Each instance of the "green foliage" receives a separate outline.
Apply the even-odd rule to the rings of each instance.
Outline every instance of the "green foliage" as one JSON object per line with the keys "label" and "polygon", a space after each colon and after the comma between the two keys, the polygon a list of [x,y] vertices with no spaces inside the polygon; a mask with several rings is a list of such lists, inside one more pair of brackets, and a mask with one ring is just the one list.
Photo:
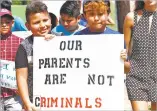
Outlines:
{"label": "green foliage", "polygon": [[28,5],[26,4],[30,3],[31,0],[12,0],[12,5]]}

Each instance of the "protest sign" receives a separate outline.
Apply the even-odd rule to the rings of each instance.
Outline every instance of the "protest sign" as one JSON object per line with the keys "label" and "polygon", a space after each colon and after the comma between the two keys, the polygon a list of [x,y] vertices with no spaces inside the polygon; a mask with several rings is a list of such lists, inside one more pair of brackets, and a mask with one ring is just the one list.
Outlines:
{"label": "protest sign", "polygon": [[4,87],[12,89],[17,89],[16,78],[15,66],[15,62],[6,60],[0,60],[0,82],[1,80],[0,84],[1,82],[1,87]]}
{"label": "protest sign", "polygon": [[49,41],[45,41],[44,38],[39,37],[35,37],[34,43],[33,58],[33,94],[33,101],[35,106],[42,110],[83,110],[94,110],[92,111],[101,110],[123,110],[124,106],[124,67],[123,63],[120,58],[120,51],[124,48],[124,44],[123,35],[119,34],[114,35],[110,34],[111,35],[92,35],[70,36],[68,37],[64,36],[60,37],[56,37]]}

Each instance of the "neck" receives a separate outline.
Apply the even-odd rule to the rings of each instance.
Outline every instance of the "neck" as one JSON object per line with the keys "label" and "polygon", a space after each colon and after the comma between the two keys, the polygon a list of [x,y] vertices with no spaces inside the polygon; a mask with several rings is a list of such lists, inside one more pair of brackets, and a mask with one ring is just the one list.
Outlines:
{"label": "neck", "polygon": [[154,5],[149,6],[151,5],[145,5],[144,8],[146,11],[153,12],[157,10],[157,5],[156,4]]}
{"label": "neck", "polygon": [[8,38],[11,34],[11,32],[10,32],[6,34],[1,34],[1,39],[4,40]]}
{"label": "neck", "polygon": [[89,27],[89,30],[93,33],[102,33],[107,29],[105,28],[106,29],[97,30],[93,29]]}

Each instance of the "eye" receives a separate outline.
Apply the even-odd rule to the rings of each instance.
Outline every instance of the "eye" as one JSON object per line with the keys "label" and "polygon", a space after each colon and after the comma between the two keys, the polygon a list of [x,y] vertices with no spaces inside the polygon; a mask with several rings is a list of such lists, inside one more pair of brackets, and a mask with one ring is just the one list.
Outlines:
{"label": "eye", "polygon": [[39,24],[40,22],[41,21],[37,21],[32,24]]}
{"label": "eye", "polygon": [[100,13],[97,15],[101,16],[105,13]]}
{"label": "eye", "polygon": [[44,19],[43,22],[47,22],[48,20],[49,19]]}
{"label": "eye", "polygon": [[69,23],[73,20],[67,20],[68,24]]}
{"label": "eye", "polygon": [[91,16],[94,16],[94,13],[92,12],[88,14]]}

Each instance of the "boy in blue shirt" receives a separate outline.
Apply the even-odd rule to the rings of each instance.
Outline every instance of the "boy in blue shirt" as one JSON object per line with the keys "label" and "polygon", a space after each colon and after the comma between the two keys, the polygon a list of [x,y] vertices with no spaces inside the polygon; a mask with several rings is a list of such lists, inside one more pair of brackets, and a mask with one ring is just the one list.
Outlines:
{"label": "boy in blue shirt", "polygon": [[[99,34],[120,34],[120,33],[111,29],[107,27],[106,26],[108,19],[108,18],[110,11],[109,1],[107,0],[84,0],[83,3],[83,10],[84,16],[87,21],[88,27],[82,30],[75,33],[75,35],[82,35]],[[124,63],[124,71],[125,73],[129,72],[130,66],[126,60]],[[126,54],[123,53],[123,50],[120,55],[122,59],[123,58],[126,58]],[[124,43],[124,47],[125,49],[125,45]]]}
{"label": "boy in blue shirt", "polygon": [[111,29],[107,27],[106,28],[106,24],[108,20],[108,16],[110,12],[110,7],[108,6],[109,2],[108,0],[84,0],[83,3],[83,10],[84,16],[87,21],[88,27],[76,33],[75,35],[93,34],[120,34],[120,33]]}
{"label": "boy in blue shirt", "polygon": [[53,32],[63,33],[63,35],[72,35],[81,30],[85,28],[85,27],[78,24],[78,23],[80,19],[80,10],[79,3],[76,1],[66,1],[62,6],[60,10],[60,22],[61,24],[55,27],[52,31]]}

